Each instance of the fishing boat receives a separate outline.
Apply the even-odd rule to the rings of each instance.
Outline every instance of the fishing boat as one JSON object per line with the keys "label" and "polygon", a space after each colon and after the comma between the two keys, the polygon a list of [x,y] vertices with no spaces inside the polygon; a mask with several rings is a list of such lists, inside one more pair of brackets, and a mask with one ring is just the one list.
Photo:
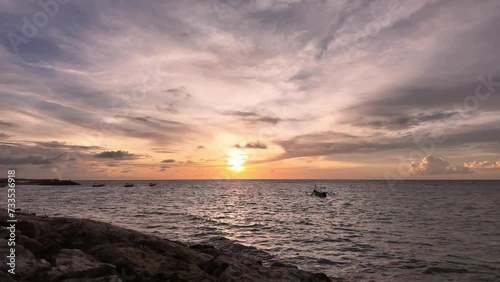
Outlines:
{"label": "fishing boat", "polygon": [[103,183],[95,183],[91,186],[94,187],[103,187],[106,185]]}
{"label": "fishing boat", "polygon": [[135,185],[132,183],[126,183],[125,182],[124,187],[132,187]]}
{"label": "fishing boat", "polygon": [[326,198],[328,194],[327,192],[322,192],[314,190],[311,195],[312,195],[322,198]]}
{"label": "fishing boat", "polygon": [[156,183],[150,182],[148,185],[152,187],[152,186],[156,186]]}

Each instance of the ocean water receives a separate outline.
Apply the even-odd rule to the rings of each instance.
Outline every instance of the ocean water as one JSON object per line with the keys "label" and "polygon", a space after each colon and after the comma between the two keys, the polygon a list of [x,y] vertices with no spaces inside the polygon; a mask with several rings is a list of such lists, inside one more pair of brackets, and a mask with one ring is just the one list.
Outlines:
{"label": "ocean water", "polygon": [[[90,186],[92,182],[82,181],[82,186],[18,186],[16,200],[21,209],[51,216],[64,216],[85,218],[103,221],[166,238],[187,242],[223,242],[219,238],[225,238],[237,243],[258,248],[271,255],[261,257],[267,264],[277,259],[294,264],[302,269],[315,272],[323,272],[333,278],[340,278],[344,281],[500,281],[500,181],[410,181],[390,183],[382,181],[259,181],[157,181],[157,186],[149,187],[146,181],[135,181],[136,187],[126,188],[121,181],[104,181],[108,186],[96,188]],[[313,189],[314,184],[325,186],[325,190],[337,194],[325,199],[309,196],[305,193]],[[6,203],[6,191],[0,195],[1,202]]]}

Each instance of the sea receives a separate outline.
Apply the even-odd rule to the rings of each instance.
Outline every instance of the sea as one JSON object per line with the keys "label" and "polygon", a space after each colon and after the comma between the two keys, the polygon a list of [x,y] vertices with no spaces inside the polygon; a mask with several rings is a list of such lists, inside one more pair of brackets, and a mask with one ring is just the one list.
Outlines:
{"label": "sea", "polygon": [[[147,181],[100,181],[105,187],[92,187],[93,181],[81,181],[81,186],[18,186],[16,193],[17,206],[26,211],[48,216],[85,218],[102,221],[157,236],[191,244],[202,243],[223,245],[228,249],[252,256],[267,265],[277,261],[293,264],[306,271],[321,272],[338,281],[500,281],[500,181],[412,181],[390,182],[385,181],[265,180],[208,180],[204,181],[153,181],[158,185],[150,187]],[[329,197],[323,198],[308,195],[317,185],[317,190],[329,192]],[[6,191],[0,195],[0,201],[6,203]],[[125,182],[133,182],[135,187],[123,187]]]}

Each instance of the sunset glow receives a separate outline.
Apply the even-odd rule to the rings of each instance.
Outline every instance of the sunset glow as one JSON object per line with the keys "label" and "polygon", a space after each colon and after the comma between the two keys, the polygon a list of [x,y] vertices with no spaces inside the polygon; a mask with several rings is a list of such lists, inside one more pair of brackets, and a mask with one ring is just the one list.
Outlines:
{"label": "sunset glow", "polygon": [[227,160],[229,164],[229,169],[236,172],[240,172],[244,170],[245,168],[244,164],[247,161],[248,155],[247,153],[241,150],[237,149],[232,149],[228,152],[229,156]]}
{"label": "sunset glow", "polygon": [[1,83],[0,99],[3,104],[0,120],[0,170],[15,166],[32,178],[111,179],[212,179],[228,173],[238,178],[459,179],[496,179],[500,177],[500,55],[500,37],[495,36],[500,1],[465,1],[459,5],[445,1],[202,1],[66,1],[45,26],[36,27],[37,33],[27,36],[22,32],[35,30],[34,24],[23,21],[43,12],[36,4],[7,0],[0,3],[2,10],[10,10],[2,20],[4,42],[0,46]]}

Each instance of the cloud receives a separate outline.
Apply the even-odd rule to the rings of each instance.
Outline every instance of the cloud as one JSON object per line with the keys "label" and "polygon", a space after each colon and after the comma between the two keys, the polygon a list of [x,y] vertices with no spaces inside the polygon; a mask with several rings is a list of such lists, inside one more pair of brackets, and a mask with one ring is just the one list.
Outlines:
{"label": "cloud", "polygon": [[243,146],[237,144],[233,147],[237,148],[254,149],[267,149],[267,145],[258,141],[254,142],[250,142]]}
{"label": "cloud", "polygon": [[4,164],[5,165],[24,165],[28,164],[35,165],[44,165],[53,164],[55,159],[51,159],[44,156],[38,156],[30,155],[26,157],[0,157],[0,163]]}
{"label": "cloud", "polygon": [[165,159],[161,162],[164,163],[174,163],[177,161],[174,159]]}
{"label": "cloud", "polygon": [[74,145],[67,144],[66,142],[52,141],[33,141],[33,144],[35,144],[41,148],[55,149],[68,150],[80,150],[84,151],[101,149],[101,147],[97,146]]}
{"label": "cloud", "polygon": [[14,123],[10,122],[8,122],[0,120],[0,127],[18,127],[18,125]]}
{"label": "cloud", "polygon": [[171,167],[169,166],[162,165],[158,171],[161,172],[165,171]]}
{"label": "cloud", "polygon": [[[328,161],[343,160],[372,165],[386,165],[399,156],[419,149],[412,136],[427,138],[433,129],[440,129],[446,133],[446,141],[435,146],[439,153],[427,152],[419,156],[438,154],[451,157],[460,163],[499,153],[500,82],[500,37],[494,36],[500,23],[500,1],[391,1],[369,0],[337,1],[254,0],[250,1],[149,1],[75,1],[61,6],[57,15],[26,44],[20,44],[18,53],[14,52],[7,36],[10,31],[22,35],[22,17],[31,17],[38,4],[12,0],[0,1],[0,66],[2,70],[0,99],[4,105],[0,128],[0,148],[0,158],[26,159],[30,156],[44,156],[49,160],[73,151],[85,160],[103,165],[115,157],[97,158],[92,155],[106,150],[156,147],[151,153],[177,153],[170,148],[196,148],[196,144],[202,144],[211,150],[198,150],[196,158],[216,158],[217,149],[227,146],[226,140],[261,140],[267,145],[276,144],[284,150],[266,150],[262,155],[274,160],[312,157],[326,167]],[[490,89],[491,96],[479,102],[475,116],[462,118],[456,125],[450,122],[464,113],[463,104],[478,88],[483,94]],[[84,135],[88,129],[105,136],[106,148],[87,145]],[[239,147],[253,149],[263,147],[249,145],[244,142]],[[489,165],[470,162],[470,166],[485,167]],[[135,158],[139,155],[131,154],[117,158]],[[478,75],[493,82],[479,82]],[[390,11],[395,3],[399,11]],[[117,161],[123,168],[128,162]],[[159,160],[152,161],[156,170]],[[289,121],[305,121],[310,121],[285,124]],[[134,144],[125,148],[120,144]]]}
{"label": "cloud", "polygon": [[466,167],[476,170],[493,170],[500,169],[500,161],[495,162],[493,161],[475,161],[471,162],[467,162],[463,165]]}
{"label": "cloud", "polygon": [[200,145],[196,147],[198,148],[196,149],[205,149],[205,146]]}
{"label": "cloud", "polygon": [[178,152],[178,150],[170,150],[162,148],[151,148],[152,151],[156,153],[161,153],[170,154]]}
{"label": "cloud", "polygon": [[0,139],[7,139],[11,137],[13,136],[11,135],[9,135],[5,133],[1,132],[0,133]]}
{"label": "cloud", "polygon": [[467,146],[477,146],[479,150],[483,150],[487,148],[484,144],[491,144],[492,148],[498,147],[497,143],[500,138],[500,130],[497,123],[480,127],[464,127],[447,131],[444,136],[439,136],[445,141],[437,143],[426,130],[420,134],[411,134],[404,136],[397,134],[388,134],[356,135],[333,131],[326,131],[300,135],[285,139],[278,139],[273,142],[282,147],[285,152],[279,155],[270,158],[265,161],[274,161],[304,157],[312,157],[319,156],[328,157],[329,160],[348,160],[352,161],[353,155],[361,160],[366,161],[371,158],[380,163],[394,152],[416,152],[423,157],[431,153],[428,148],[422,148],[432,143],[432,149],[451,150],[471,149]]}
{"label": "cloud", "polygon": [[395,130],[399,130],[408,129],[412,127],[418,126],[425,123],[431,123],[439,121],[444,121],[451,118],[460,113],[456,112],[445,111],[443,112],[435,112],[430,114],[420,113],[416,115],[412,116],[392,116],[384,117],[376,118],[378,117],[373,117],[374,120],[368,121],[359,121],[353,124],[360,127],[367,127],[377,129]]}
{"label": "cloud", "polygon": [[452,166],[446,161],[441,158],[430,156],[426,156],[420,163],[416,162],[412,163],[411,173],[415,175],[434,175],[457,174],[468,174],[473,172],[470,167],[464,166]]}
{"label": "cloud", "polygon": [[132,154],[127,151],[117,150],[119,151],[104,151],[93,156],[96,158],[112,159],[117,160],[133,160],[138,159],[141,157],[140,155]]}
{"label": "cloud", "polygon": [[177,88],[173,88],[165,90],[165,93],[168,95],[163,99],[167,99],[163,106],[156,105],[156,108],[158,111],[172,113],[179,113],[179,108],[187,105],[188,101],[192,96],[187,90],[184,86]]}
{"label": "cloud", "polygon": [[267,123],[275,125],[279,123],[281,119],[277,117],[265,115],[256,112],[240,111],[228,111],[222,114],[224,115],[238,117],[242,120],[249,123]]}

